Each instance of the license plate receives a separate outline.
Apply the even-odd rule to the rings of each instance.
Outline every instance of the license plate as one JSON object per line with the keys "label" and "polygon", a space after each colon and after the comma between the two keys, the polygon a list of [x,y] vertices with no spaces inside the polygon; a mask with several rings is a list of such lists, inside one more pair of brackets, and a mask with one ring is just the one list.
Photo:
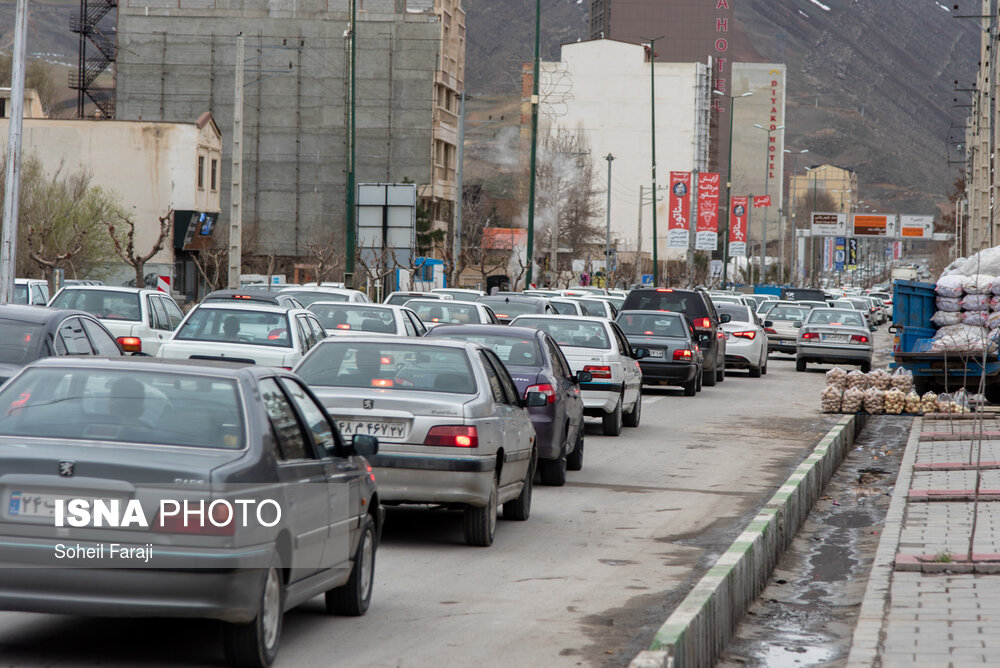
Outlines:
{"label": "license plate", "polygon": [[653,358],[661,358],[665,355],[663,355],[663,350],[659,349],[650,349],[650,357]]}
{"label": "license plate", "polygon": [[839,334],[821,334],[821,341],[838,342],[844,343],[848,341],[847,335]]}
{"label": "license plate", "polygon": [[406,423],[386,421],[370,421],[346,419],[338,419],[338,426],[343,436],[349,438],[355,434],[368,435],[390,439],[401,439],[405,437],[406,431]]}
{"label": "license plate", "polygon": [[[79,495],[73,495],[27,492],[20,491],[12,491],[8,497],[7,512],[8,516],[25,517],[54,517],[56,501],[61,500],[67,502],[72,499],[86,498]],[[95,498],[88,498],[89,502],[94,503]]]}

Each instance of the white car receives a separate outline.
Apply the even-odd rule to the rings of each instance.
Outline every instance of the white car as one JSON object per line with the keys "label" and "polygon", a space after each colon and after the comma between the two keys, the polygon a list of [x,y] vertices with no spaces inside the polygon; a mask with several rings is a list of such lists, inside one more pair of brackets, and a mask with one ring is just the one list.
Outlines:
{"label": "white car", "polygon": [[449,295],[456,300],[464,300],[471,301],[477,299],[478,297],[485,296],[485,292],[481,290],[457,288],[434,288],[429,292],[436,294],[445,294]]}
{"label": "white car", "polygon": [[321,301],[310,304],[308,309],[316,315],[328,335],[365,334],[391,334],[401,336],[421,336],[426,333],[427,328],[417,315],[409,307],[380,304],[365,304]]}
{"label": "white car", "polygon": [[50,307],[82,310],[95,316],[116,338],[118,342],[126,352],[138,352],[155,357],[163,344],[170,339],[183,319],[183,313],[169,294],[152,289],[125,287],[80,285],[62,287],[49,302]]}
{"label": "white car", "polygon": [[580,304],[584,315],[606,318],[613,320],[617,315],[617,310],[608,300],[595,296],[591,297],[573,297],[572,299]]}
{"label": "white car", "polygon": [[281,293],[290,295],[306,306],[316,301],[335,301],[361,303],[370,303],[371,301],[365,293],[357,290],[313,285],[311,286],[292,286],[281,289]]}
{"label": "white car", "polygon": [[585,371],[592,373],[592,382],[580,384],[585,415],[602,419],[603,434],[614,436],[619,435],[623,426],[638,427],[641,413],[641,370],[635,354],[618,324],[606,318],[550,315],[521,315],[511,321],[510,325],[530,327],[548,332],[557,342],[574,372]]}
{"label": "white car", "polygon": [[305,309],[291,309],[274,305],[256,303],[252,304],[220,302],[209,302],[195,307],[186,317],[172,339],[161,346],[158,357],[175,359],[222,360],[291,369],[311,348],[327,336],[323,326],[313,313]]}
{"label": "white car", "polygon": [[451,300],[447,301],[432,299],[414,299],[406,302],[406,307],[414,312],[428,329],[432,328],[440,324],[502,324],[489,306],[480,302]]}
{"label": "white car", "polygon": [[549,302],[559,315],[578,315],[583,316],[588,315],[583,305],[574,298],[566,297],[549,297]]}
{"label": "white car", "polygon": [[730,321],[719,325],[727,335],[725,355],[726,368],[747,368],[750,376],[755,378],[767,373],[768,349],[768,336],[760,320],[751,307],[742,304],[724,303],[715,304],[718,314],[730,314]]}
{"label": "white car", "polygon": [[453,300],[453,295],[442,293],[411,291],[396,291],[388,294],[382,303],[386,304],[403,305],[408,301],[414,299],[426,299]]}
{"label": "white car", "polygon": [[13,303],[17,304],[46,306],[49,301],[49,294],[48,281],[41,279],[37,279],[15,278]]}

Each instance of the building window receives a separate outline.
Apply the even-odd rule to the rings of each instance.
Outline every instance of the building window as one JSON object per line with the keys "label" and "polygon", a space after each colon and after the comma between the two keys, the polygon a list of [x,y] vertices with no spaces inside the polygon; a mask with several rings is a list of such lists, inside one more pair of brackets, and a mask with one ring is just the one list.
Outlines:
{"label": "building window", "polygon": [[204,173],[205,159],[202,155],[198,157],[197,172],[197,185],[198,189],[203,190],[204,188]]}
{"label": "building window", "polygon": [[211,159],[211,169],[210,182],[211,190],[214,191],[218,189],[217,179],[218,165],[218,159]]}

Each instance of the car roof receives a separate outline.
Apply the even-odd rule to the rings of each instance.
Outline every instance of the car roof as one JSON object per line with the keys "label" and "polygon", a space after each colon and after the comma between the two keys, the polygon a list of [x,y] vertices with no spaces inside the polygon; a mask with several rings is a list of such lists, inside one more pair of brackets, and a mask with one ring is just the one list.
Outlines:
{"label": "car roof", "polygon": [[241,311],[252,311],[267,312],[279,314],[284,314],[293,311],[306,311],[307,309],[290,308],[285,306],[258,301],[249,301],[243,302],[213,301],[208,303],[202,302],[194,306],[195,309],[219,309]]}
{"label": "car roof", "polygon": [[[431,346],[459,348],[467,348],[471,345],[479,346],[465,341],[453,339],[430,337],[403,337],[389,334],[369,335],[346,334],[340,336],[328,337],[314,346],[348,343],[380,343],[401,344],[407,346],[426,347]],[[501,324],[499,327],[507,328]]]}
{"label": "car roof", "polygon": [[250,290],[240,289],[220,289],[207,294],[203,299],[226,297],[238,295],[245,295],[249,300],[270,298],[275,299],[281,294],[281,290],[267,289],[254,289]]}
{"label": "car roof", "polygon": [[444,324],[436,326],[428,332],[431,339],[442,333],[467,333],[473,335],[507,335],[515,337],[528,337],[537,336],[541,331],[534,328],[513,326],[498,324],[478,324]]}
{"label": "car roof", "polygon": [[544,296],[526,295],[519,293],[507,293],[505,294],[489,295],[481,297],[475,301],[488,303],[503,302],[516,302],[535,303],[549,300],[549,298]]}
{"label": "car roof", "polygon": [[68,309],[52,308],[45,306],[35,306],[15,304],[0,305],[0,319],[9,319],[42,324],[56,317],[67,317],[73,315],[81,315],[94,318],[92,314],[76,309]]}
{"label": "car roof", "polygon": [[100,369],[116,368],[126,364],[136,370],[152,372],[158,371],[203,373],[219,376],[237,378],[241,376],[251,375],[258,377],[282,372],[274,367],[251,365],[220,360],[207,360],[173,359],[144,356],[104,357],[96,356],[56,356],[43,358],[29,364],[34,367],[76,368],[81,367]]}
{"label": "car roof", "polygon": [[[513,320],[522,319],[530,319],[534,320],[545,319],[572,320],[599,323],[610,323],[611,320],[601,317],[589,316],[570,314],[539,314],[525,314],[516,316]],[[635,313],[635,311],[627,311],[627,313]]]}
{"label": "car roof", "polygon": [[[447,306],[460,305],[469,305],[473,306],[482,305],[481,303],[470,300],[441,300],[432,298],[424,301],[431,302],[438,306],[442,301],[447,301]],[[414,298],[406,302],[406,306],[412,302],[420,302],[422,298]]]}
{"label": "car roof", "polygon": [[[129,293],[154,293],[159,291],[148,288],[142,288],[127,286],[91,285],[65,285],[59,290],[74,291],[86,291],[97,290],[106,292],[109,291]],[[168,293],[160,293],[168,296]]]}
{"label": "car roof", "polygon": [[360,291],[348,288],[339,288],[330,286],[302,285],[295,285],[286,287],[280,289],[279,292],[283,293],[296,291],[315,292],[335,294],[354,294],[362,292]]}

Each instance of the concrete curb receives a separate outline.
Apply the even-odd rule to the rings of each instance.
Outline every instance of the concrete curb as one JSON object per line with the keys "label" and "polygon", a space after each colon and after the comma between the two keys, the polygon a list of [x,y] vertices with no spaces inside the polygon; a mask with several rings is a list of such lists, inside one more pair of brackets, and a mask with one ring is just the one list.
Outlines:
{"label": "concrete curb", "polygon": [[658,630],[649,649],[638,654],[631,662],[630,668],[656,668],[698,666],[713,666],[727,645],[734,631],[767,582],[782,553],[790,543],[868,419],[868,414],[846,415],[829,431],[765,505],[745,530],[709,570]]}
{"label": "concrete curb", "polygon": [[923,425],[923,419],[918,417],[914,421],[900,468],[889,507],[855,628],[846,668],[862,668],[878,665],[883,630],[890,603],[890,590],[898,550],[919,442],[919,438]]}

